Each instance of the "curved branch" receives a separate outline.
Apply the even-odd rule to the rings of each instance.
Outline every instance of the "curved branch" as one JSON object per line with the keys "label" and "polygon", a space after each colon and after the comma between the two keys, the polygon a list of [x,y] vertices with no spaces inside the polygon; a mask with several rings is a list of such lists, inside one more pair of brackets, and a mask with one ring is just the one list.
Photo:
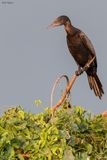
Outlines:
{"label": "curved branch", "polygon": [[71,79],[68,84],[66,88],[64,93],[63,94],[61,98],[56,105],[52,107],[52,115],[53,115],[56,109],[62,104],[66,97],[66,96],[70,91],[70,90],[72,87],[75,81],[79,75],[80,75],[89,68],[91,64],[95,59],[97,57],[93,57],[90,61],[86,63],[86,65],[81,69],[83,70],[77,70],[71,78]]}
{"label": "curved branch", "polygon": [[70,91],[70,90],[74,83],[77,77],[75,73],[69,82],[66,88],[64,93],[63,94],[61,98],[56,105],[52,107],[52,112],[54,113],[57,108],[62,104],[66,97],[66,96]]}
{"label": "curved branch", "polygon": [[60,75],[62,76],[58,77],[54,83],[51,94],[51,103],[50,103],[52,108],[53,104],[53,97],[55,89],[57,85],[60,81],[61,79],[65,78],[67,82],[67,86],[69,82],[69,79],[67,75]]}

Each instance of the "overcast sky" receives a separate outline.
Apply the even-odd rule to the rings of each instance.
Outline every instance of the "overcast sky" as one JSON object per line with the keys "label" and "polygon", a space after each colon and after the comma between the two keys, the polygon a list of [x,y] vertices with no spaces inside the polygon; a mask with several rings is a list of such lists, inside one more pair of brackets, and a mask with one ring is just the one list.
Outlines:
{"label": "overcast sky", "polygon": [[[67,15],[71,20],[74,26],[79,28],[86,33],[91,40],[94,45],[96,52],[98,64],[98,74],[102,82],[104,88],[105,94],[102,100],[99,100],[89,88],[87,78],[85,73],[78,78],[74,85],[72,89],[72,105],[79,105],[84,107],[90,111],[96,113],[102,112],[107,109],[107,93],[106,95],[107,87],[107,33],[107,0],[100,1],[96,0],[84,0],[80,1],[76,0],[19,0],[0,0],[0,110],[1,112],[10,106],[18,105],[22,105],[26,110],[32,110],[33,112],[37,112],[41,109],[35,107],[33,103],[35,99],[39,99],[43,102],[43,106],[49,106],[50,102],[50,96],[52,87],[54,82],[57,77],[63,74],[66,74],[70,77],[78,67],[69,53],[66,42],[66,34],[62,26],[51,30],[47,30],[46,27],[58,16],[63,15]],[[54,103],[56,103],[61,93],[61,89],[64,89],[64,81],[60,88],[55,91],[59,93],[54,97]]]}

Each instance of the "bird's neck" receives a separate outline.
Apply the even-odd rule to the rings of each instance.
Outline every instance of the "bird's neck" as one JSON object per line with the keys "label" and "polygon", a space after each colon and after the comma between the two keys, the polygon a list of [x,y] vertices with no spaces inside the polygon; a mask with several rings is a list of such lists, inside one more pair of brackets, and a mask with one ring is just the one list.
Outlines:
{"label": "bird's neck", "polygon": [[71,35],[75,34],[75,29],[72,25],[70,21],[66,22],[66,24],[64,25],[65,31],[68,32],[66,33]]}

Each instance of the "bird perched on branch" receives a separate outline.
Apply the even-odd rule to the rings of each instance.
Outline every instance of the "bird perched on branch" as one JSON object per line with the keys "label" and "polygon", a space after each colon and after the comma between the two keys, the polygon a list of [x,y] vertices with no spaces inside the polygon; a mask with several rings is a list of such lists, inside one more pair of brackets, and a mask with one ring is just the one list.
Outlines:
{"label": "bird perched on branch", "polygon": [[83,32],[79,29],[74,27],[71,22],[69,18],[67,16],[63,15],[54,20],[53,23],[48,27],[50,28],[59,26],[64,25],[64,28],[67,34],[67,44],[70,52],[76,62],[78,66],[80,71],[81,71],[82,68],[91,61],[94,56],[95,58],[93,62],[92,62],[90,66],[87,67],[86,73],[87,75],[90,88],[94,91],[95,95],[99,97],[101,100],[101,98],[104,93],[103,88],[101,82],[98,77],[97,72],[97,63],[96,54],[93,45],[89,39],[84,32]]}

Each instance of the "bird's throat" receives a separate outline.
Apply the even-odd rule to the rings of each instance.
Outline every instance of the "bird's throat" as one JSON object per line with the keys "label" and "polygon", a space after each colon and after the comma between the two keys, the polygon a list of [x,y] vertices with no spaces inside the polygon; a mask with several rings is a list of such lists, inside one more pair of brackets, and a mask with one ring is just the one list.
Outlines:
{"label": "bird's throat", "polygon": [[65,30],[67,33],[68,34],[69,34],[73,35],[75,32],[74,28],[70,22],[68,21],[64,26]]}

